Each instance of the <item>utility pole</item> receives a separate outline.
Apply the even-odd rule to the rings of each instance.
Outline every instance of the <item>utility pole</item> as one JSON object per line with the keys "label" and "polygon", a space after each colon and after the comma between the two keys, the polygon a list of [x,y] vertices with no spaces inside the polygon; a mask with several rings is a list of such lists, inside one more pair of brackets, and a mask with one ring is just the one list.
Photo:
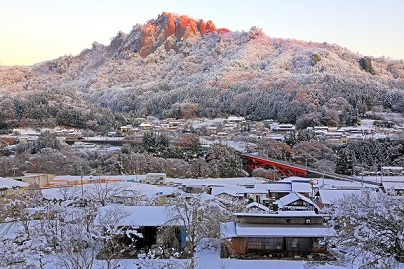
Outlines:
{"label": "utility pole", "polygon": [[17,167],[15,166],[12,167],[13,173],[13,178],[15,181],[16,177],[16,171]]}
{"label": "utility pole", "polygon": [[83,176],[81,173],[81,182],[82,196],[82,202],[84,198],[84,193],[83,180]]}
{"label": "utility pole", "polygon": [[384,171],[383,166],[381,166],[380,171],[381,181],[381,185],[383,182],[383,173]]}

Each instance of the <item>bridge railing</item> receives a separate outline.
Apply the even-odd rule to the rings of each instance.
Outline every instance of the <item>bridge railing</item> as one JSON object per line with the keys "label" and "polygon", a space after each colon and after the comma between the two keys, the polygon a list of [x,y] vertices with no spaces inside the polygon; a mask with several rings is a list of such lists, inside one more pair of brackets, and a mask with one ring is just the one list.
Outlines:
{"label": "bridge railing", "polygon": [[253,154],[255,155],[247,154],[243,155],[245,156],[255,158],[259,158],[265,160],[267,160],[272,162],[290,166],[306,170],[311,173],[313,173],[333,178],[342,180],[351,181],[355,180],[352,176],[344,175],[331,172],[325,172],[315,168],[302,165],[294,163],[289,161],[285,161],[277,159],[266,157],[261,154]]}

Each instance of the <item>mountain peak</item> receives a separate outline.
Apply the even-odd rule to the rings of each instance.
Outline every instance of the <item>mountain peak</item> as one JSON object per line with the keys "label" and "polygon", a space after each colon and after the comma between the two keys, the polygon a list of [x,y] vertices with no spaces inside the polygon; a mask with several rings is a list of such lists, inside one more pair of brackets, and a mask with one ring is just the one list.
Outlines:
{"label": "mountain peak", "polygon": [[190,33],[197,34],[203,34],[217,30],[213,22],[209,20],[205,23],[202,19],[196,20],[192,18],[185,15],[179,15],[172,13],[163,12],[161,15],[160,14],[155,22],[155,24],[165,29],[163,30],[168,34],[176,34],[177,39],[183,37],[185,31],[189,31]]}
{"label": "mountain peak", "polygon": [[185,15],[178,15],[173,13],[163,12],[157,19],[148,21],[145,25],[139,27],[140,32],[136,31],[131,34],[136,36],[131,43],[131,51],[139,53],[141,57],[145,57],[156,50],[159,46],[164,45],[164,48],[168,51],[173,48],[174,44],[178,41],[184,40],[211,32],[216,31],[216,28],[213,22],[209,20],[206,22],[201,19],[197,20],[194,19]]}

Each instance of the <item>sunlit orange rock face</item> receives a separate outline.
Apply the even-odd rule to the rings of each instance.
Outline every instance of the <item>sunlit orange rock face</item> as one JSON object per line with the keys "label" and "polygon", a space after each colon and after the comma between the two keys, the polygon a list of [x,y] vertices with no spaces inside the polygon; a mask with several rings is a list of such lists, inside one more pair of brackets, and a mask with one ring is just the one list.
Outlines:
{"label": "sunlit orange rock face", "polygon": [[197,35],[202,35],[216,30],[214,23],[210,20],[206,22],[202,20],[195,20],[187,16],[181,16],[171,13],[167,13],[163,12],[156,20],[152,20],[143,26],[141,37],[136,40],[135,49],[143,57],[145,57],[151,53],[153,53],[158,46],[164,45],[164,48],[168,51],[173,48],[175,41],[185,40]]}

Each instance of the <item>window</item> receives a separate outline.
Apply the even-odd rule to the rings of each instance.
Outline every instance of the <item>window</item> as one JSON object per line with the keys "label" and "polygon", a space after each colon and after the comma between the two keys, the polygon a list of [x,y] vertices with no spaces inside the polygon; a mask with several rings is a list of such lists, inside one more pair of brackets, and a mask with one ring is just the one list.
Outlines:
{"label": "window", "polygon": [[309,252],[310,250],[310,238],[287,238],[287,251],[294,251]]}
{"label": "window", "polygon": [[260,238],[255,237],[251,238],[248,238],[248,241],[247,246],[249,250],[283,250],[283,238]]}
{"label": "window", "polygon": [[7,188],[1,188],[0,191],[0,197],[5,197],[7,194]]}

